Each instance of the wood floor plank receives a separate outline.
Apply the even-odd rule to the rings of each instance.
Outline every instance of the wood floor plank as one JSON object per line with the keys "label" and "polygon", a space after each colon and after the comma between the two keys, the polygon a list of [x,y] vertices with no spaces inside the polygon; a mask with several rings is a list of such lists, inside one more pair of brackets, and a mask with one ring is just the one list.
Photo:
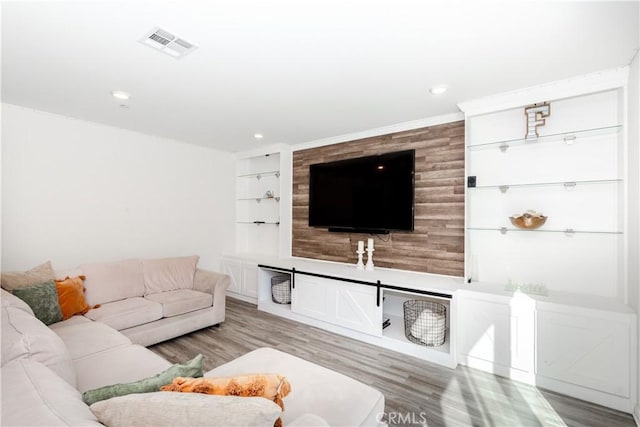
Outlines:
{"label": "wood floor plank", "polygon": [[385,395],[387,420],[390,426],[513,426],[588,426],[629,427],[636,426],[631,415],[462,366],[454,370],[303,324],[259,311],[255,305],[227,297],[227,314],[225,323],[155,345],[149,348],[173,363],[183,362],[201,353],[205,356],[204,367],[206,371],[260,347],[272,347],[342,373],[378,389]]}

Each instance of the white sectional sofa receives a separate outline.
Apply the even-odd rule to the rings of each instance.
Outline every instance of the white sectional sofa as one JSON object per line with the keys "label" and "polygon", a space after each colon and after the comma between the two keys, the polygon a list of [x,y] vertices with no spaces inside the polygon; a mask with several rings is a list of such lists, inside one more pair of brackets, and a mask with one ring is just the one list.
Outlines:
{"label": "white sectional sofa", "polygon": [[225,318],[225,291],[229,285],[231,279],[226,275],[197,268],[198,256],[144,260],[134,259],[115,262],[84,264],[71,272],[57,272],[56,276],[77,275],[82,274],[86,276],[85,285],[87,302],[92,306],[100,304],[99,308],[90,310],[86,315],[90,319],[104,323],[130,338],[133,343],[147,346],[222,322]]}
{"label": "white sectional sofa", "polygon": [[[188,313],[206,314],[209,322],[216,319],[216,297],[224,308],[224,292],[228,278],[215,273],[197,272],[192,290],[213,296],[212,307],[199,308],[186,297],[179,303],[169,295],[192,295],[176,291],[184,288],[166,290],[162,298],[154,299],[141,295],[139,263],[125,262],[118,265],[80,266],[86,276],[87,296],[91,304],[104,304],[99,308],[47,326],[38,320],[29,306],[12,294],[1,289],[2,317],[0,375],[2,386],[0,413],[0,426],[14,426],[101,425],[99,420],[82,398],[82,392],[117,383],[127,383],[151,377],[172,366],[169,362],[135,342],[155,342],[185,333],[201,325]],[[348,377],[285,353],[269,348],[260,348],[203,374],[210,377],[263,373],[277,373],[286,375],[293,389],[285,399],[285,412],[268,399],[229,397],[221,402],[216,397],[193,394],[174,396],[160,392],[117,397],[94,404],[109,403],[104,408],[122,411],[118,405],[124,398],[145,396],[163,398],[165,403],[151,412],[139,409],[140,419],[130,420],[127,425],[158,425],[176,415],[176,406],[185,403],[190,407],[183,415],[193,417],[200,411],[209,411],[198,421],[190,421],[195,425],[231,426],[236,425],[271,425],[258,416],[281,417],[285,426],[376,426],[383,417],[384,397],[379,391]],[[108,285],[127,293],[127,299],[112,300],[108,291],[97,287]],[[126,271],[134,280],[114,283],[109,275],[117,271]],[[151,308],[147,300],[162,307],[162,318],[157,308]],[[180,314],[185,306],[191,307],[195,311]],[[142,265],[143,278],[152,271]],[[146,310],[154,315],[141,315],[135,310]],[[170,425],[184,425],[173,418]],[[263,422],[249,422],[255,418]]]}

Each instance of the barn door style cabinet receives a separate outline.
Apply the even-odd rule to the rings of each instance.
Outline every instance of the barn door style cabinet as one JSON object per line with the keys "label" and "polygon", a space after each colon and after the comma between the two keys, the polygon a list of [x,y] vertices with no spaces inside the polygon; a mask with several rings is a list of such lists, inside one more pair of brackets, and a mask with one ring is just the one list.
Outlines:
{"label": "barn door style cabinet", "polygon": [[[627,304],[626,261],[627,242],[625,213],[627,205],[625,104],[626,70],[617,70],[577,80],[562,82],[461,104],[466,116],[466,285],[459,293],[459,362],[628,412],[634,407],[638,364],[636,349],[636,315]],[[532,210],[547,217],[543,225],[535,229],[523,229],[511,223],[510,217]],[[527,138],[527,107],[548,103],[548,115],[533,116],[532,138]]]}
{"label": "barn door style cabinet", "polygon": [[[258,309],[324,329],[452,368],[456,366],[455,340],[456,310],[454,293],[459,283],[459,278],[383,269],[371,271],[359,271],[352,265],[289,258],[268,260],[268,264],[258,264]],[[403,306],[406,301],[422,301],[439,304],[446,309],[440,324],[442,330],[443,342],[436,345],[428,345],[408,339],[404,319]],[[283,304],[273,296],[272,284],[280,282],[283,277],[287,280],[291,296],[290,303]],[[382,327],[386,319],[390,325]]]}

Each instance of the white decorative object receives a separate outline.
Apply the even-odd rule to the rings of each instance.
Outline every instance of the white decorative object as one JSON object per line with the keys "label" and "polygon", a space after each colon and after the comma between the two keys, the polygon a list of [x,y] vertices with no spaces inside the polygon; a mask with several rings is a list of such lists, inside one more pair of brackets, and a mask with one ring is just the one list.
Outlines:
{"label": "white decorative object", "polygon": [[358,241],[358,249],[356,252],[358,255],[358,260],[356,266],[357,270],[364,270],[363,256],[364,252],[364,241]]}
{"label": "white decorative object", "polygon": [[545,123],[545,118],[550,116],[550,106],[548,102],[541,104],[534,104],[525,108],[525,114],[527,118],[526,134],[525,139],[535,139],[539,136],[537,130],[538,126],[543,126]]}
{"label": "white decorative object", "polygon": [[410,330],[411,335],[419,340],[424,344],[428,346],[441,346],[442,332],[446,327],[446,317],[444,313],[437,313],[430,310],[423,310],[411,327]]}
{"label": "white decorative object", "polygon": [[367,251],[368,257],[366,265],[366,270],[374,270],[374,266],[373,259],[372,260],[374,250],[373,245],[373,239],[369,237],[367,245]]}

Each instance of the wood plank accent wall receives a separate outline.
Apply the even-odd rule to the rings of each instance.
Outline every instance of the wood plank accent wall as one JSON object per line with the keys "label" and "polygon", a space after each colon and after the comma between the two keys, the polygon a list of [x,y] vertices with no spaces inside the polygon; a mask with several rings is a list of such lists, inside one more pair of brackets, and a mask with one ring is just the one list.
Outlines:
{"label": "wood plank accent wall", "polygon": [[[464,154],[464,121],[449,123],[299,151],[293,153],[293,203],[292,256],[356,264],[357,258],[356,252],[358,239],[366,242],[367,234],[329,232],[325,229],[308,227],[309,167],[312,164],[411,149],[415,149],[415,203],[413,232],[392,232],[375,238],[374,265],[382,267],[458,276],[464,276]],[[363,260],[366,264],[366,252]]]}

